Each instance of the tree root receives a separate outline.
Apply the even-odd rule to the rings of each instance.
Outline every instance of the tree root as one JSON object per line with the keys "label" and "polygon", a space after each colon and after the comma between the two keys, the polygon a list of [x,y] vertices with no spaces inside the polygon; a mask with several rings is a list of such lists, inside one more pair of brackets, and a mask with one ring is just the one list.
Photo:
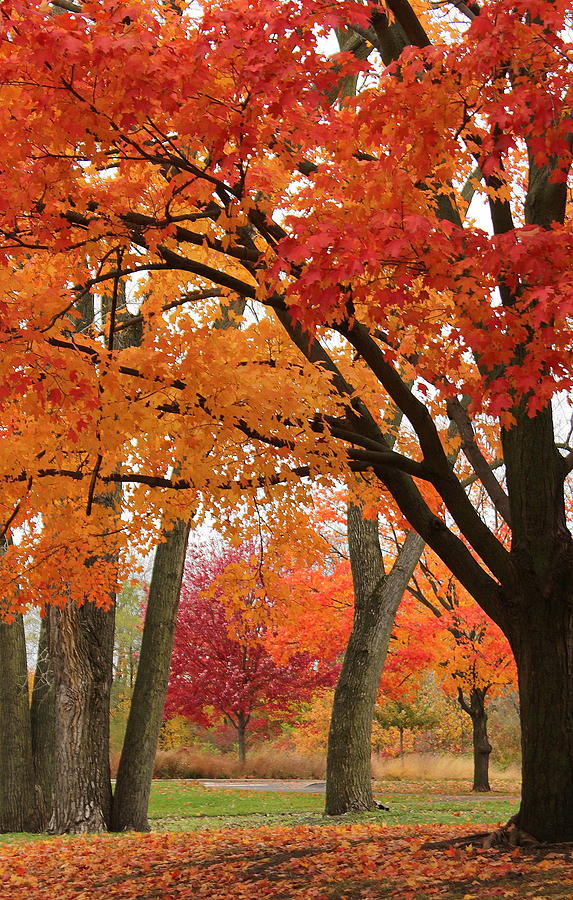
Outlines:
{"label": "tree root", "polygon": [[498,848],[512,848],[520,846],[526,846],[539,845],[540,843],[536,838],[521,829],[518,825],[516,820],[517,816],[512,816],[506,824],[488,835],[483,841],[482,846],[485,849]]}
{"label": "tree root", "polygon": [[428,843],[424,844],[422,849],[447,849],[451,847],[466,847],[470,845],[483,849],[511,849],[524,846],[539,846],[540,842],[531,835],[520,829],[517,823],[517,816],[512,816],[505,825],[492,832],[483,832],[471,834],[458,838]]}

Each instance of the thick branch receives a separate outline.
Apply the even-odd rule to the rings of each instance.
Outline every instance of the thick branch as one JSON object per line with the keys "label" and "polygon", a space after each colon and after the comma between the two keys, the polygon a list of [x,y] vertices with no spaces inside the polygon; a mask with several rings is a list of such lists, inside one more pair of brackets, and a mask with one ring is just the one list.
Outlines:
{"label": "thick branch", "polygon": [[454,473],[453,468],[445,453],[435,424],[427,408],[408,388],[394,369],[386,360],[380,349],[364,325],[356,322],[352,326],[343,324],[336,327],[358,352],[397,406],[402,410],[412,424],[422,449],[424,467],[433,474],[431,480],[463,534],[500,582],[508,584],[513,580],[509,554],[480,518]]}
{"label": "thick branch", "polygon": [[[423,465],[400,454],[389,450],[385,451],[376,451],[352,448],[348,450],[348,457],[352,460],[366,463],[373,467],[396,468],[403,472],[422,479],[429,480],[427,473]],[[334,437],[339,436],[333,431]]]}
{"label": "thick branch", "polygon": [[386,0],[386,5],[391,11],[407,37],[410,44],[422,48],[431,45],[431,42],[423,27],[408,0]]}
{"label": "thick branch", "polygon": [[[504,618],[504,608],[502,604],[499,584],[486,572],[464,544],[430,508],[422,496],[411,476],[395,468],[373,465],[373,470],[382,483],[388,488],[405,517],[419,534],[445,563],[464,586],[478,601],[484,610],[498,623]],[[277,314],[284,328],[306,358],[316,364],[321,364],[333,374],[333,384],[342,397],[352,397],[353,428],[364,435],[389,450],[391,445],[362,402],[355,400],[355,393],[351,385],[345,380],[324,348],[295,322],[291,318],[286,308],[277,308]],[[488,530],[489,538],[496,541]],[[458,489],[463,490],[455,478]],[[504,575],[507,568],[504,564]]]}
{"label": "thick branch", "polygon": [[492,502],[497,510],[507,523],[510,524],[510,513],[509,500],[498,480],[494,476],[491,466],[483,455],[476,441],[475,435],[471,421],[462,403],[456,398],[448,401],[447,406],[448,415],[455,424],[462,439],[462,450],[478,476]]}

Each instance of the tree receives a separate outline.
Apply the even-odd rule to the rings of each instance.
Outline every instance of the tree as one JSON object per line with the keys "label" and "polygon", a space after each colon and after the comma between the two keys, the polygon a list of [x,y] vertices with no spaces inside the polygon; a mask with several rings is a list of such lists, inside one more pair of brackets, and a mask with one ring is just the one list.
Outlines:
{"label": "tree", "polygon": [[402,759],[405,753],[404,740],[404,732],[409,731],[416,731],[430,728],[437,723],[436,713],[430,706],[416,698],[415,702],[407,702],[400,700],[389,700],[375,709],[375,720],[384,728],[395,728],[399,735],[399,754]]}
{"label": "tree", "polygon": [[[325,813],[329,815],[374,809],[371,770],[371,729],[381,674],[397,607],[424,545],[416,534],[409,533],[391,561],[385,559],[381,548],[378,517],[375,507],[366,505],[365,485],[355,480],[350,489],[315,492],[310,513],[313,526],[326,545],[311,568],[296,568],[286,576],[289,598],[281,604],[281,639],[327,658],[342,657],[342,664],[333,699],[327,749]],[[397,424],[395,413],[391,409],[388,421]]]}
{"label": "tree", "polygon": [[[489,759],[492,748],[488,737],[486,700],[515,684],[515,666],[510,647],[499,629],[471,600],[456,580],[445,572],[439,561],[429,555],[422,561],[419,575],[410,587],[411,594],[440,622],[441,628],[435,636],[438,640],[436,661],[443,674],[442,680],[445,690],[456,695],[460,708],[471,717],[474,763],[473,791],[489,791]],[[423,624],[418,622],[418,630],[423,630]]]}
{"label": "tree", "polygon": [[149,830],[147,814],[155,756],[166,696],[171,655],[183,573],[183,561],[189,534],[189,524],[179,520],[164,535],[164,541],[157,547],[150,587],[137,672],[117,776],[111,825],[114,830],[136,829],[144,831]]}
{"label": "tree", "polygon": [[372,724],[381,675],[397,608],[423,548],[423,541],[413,531],[407,536],[389,571],[385,570],[378,534],[378,519],[367,519],[358,505],[348,504],[348,542],[354,587],[354,623],[345,653],[342,669],[336,688],[329,734],[327,761],[326,813],[332,815],[375,808],[371,778],[371,742]]}
{"label": "tree", "polygon": [[235,549],[196,543],[188,556],[174,646],[166,709],[167,714],[182,714],[199,723],[208,725],[222,715],[236,729],[240,762],[245,762],[248,727],[254,711],[264,709],[266,715],[293,715],[295,703],[310,697],[318,689],[333,683],[338,670],[334,662],[291,647],[282,647],[282,662],[276,662],[268,645],[281,644],[280,633],[269,634],[270,629],[265,623],[273,600],[258,596],[255,590],[246,590],[235,609],[226,607],[217,579],[228,567],[244,564],[252,570],[252,547]]}
{"label": "tree", "polygon": [[[573,839],[572,543],[563,496],[573,457],[561,440],[551,401],[571,388],[571,233],[566,194],[571,162],[570,8],[564,0],[491,0],[467,4],[389,0],[383,7],[344,1],[331,7],[309,0],[289,8],[265,2],[207,5],[200,20],[172,15],[163,6],[85,2],[80,11],[51,18],[42,3],[4,3],[0,69],[5,157],[0,192],[4,298],[1,443],[5,520],[18,525],[49,509],[45,487],[54,477],[68,484],[69,503],[82,510],[81,484],[132,481],[140,512],[155,503],[145,488],[217,492],[257,489],[308,475],[360,471],[391,494],[403,515],[505,634],[517,659],[522,727],[523,793],[518,824],[542,840]],[[142,313],[149,332],[139,351],[105,352],[97,339],[71,341],[63,319],[87,289],[115,278],[147,271]],[[201,313],[209,289],[247,298],[270,313],[238,333],[206,336]],[[508,550],[475,506],[468,484],[478,481],[512,532]],[[410,439],[391,449],[379,420],[389,396],[411,423]],[[329,59],[319,41],[332,27],[349,30],[370,58],[352,49]],[[333,102],[336,85],[359,72],[367,73],[360,99]],[[481,196],[491,232],[464,215],[472,193]],[[465,461],[451,462],[445,414],[457,427]],[[170,327],[169,304],[203,303],[191,317],[176,313],[177,327]],[[40,546],[55,546],[55,516],[46,514]],[[15,550],[4,555],[3,568],[24,563]],[[183,464],[172,479],[168,464]],[[82,539],[94,526],[86,516]]]}
{"label": "tree", "polygon": [[41,810],[38,806],[35,788],[35,776],[32,749],[32,741],[29,711],[28,680],[24,626],[22,614],[18,614],[12,623],[0,622],[0,664],[2,675],[0,679],[0,714],[2,723],[2,733],[0,737],[0,832],[20,831],[37,831],[41,822]]}

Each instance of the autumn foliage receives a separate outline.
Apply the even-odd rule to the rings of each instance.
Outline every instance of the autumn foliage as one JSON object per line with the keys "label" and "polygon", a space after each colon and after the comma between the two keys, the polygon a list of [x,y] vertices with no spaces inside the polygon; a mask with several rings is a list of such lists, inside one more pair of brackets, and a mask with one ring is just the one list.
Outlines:
{"label": "autumn foliage", "polygon": [[[4,137],[0,191],[0,529],[9,540],[0,567],[4,611],[65,598],[108,604],[134,546],[150,546],[157,522],[213,515],[232,533],[240,516],[257,531],[261,504],[284,521],[305,502],[309,481],[337,483],[359,473],[366,493],[396,504],[401,520],[419,533],[509,639],[519,667],[524,755],[523,827],[546,839],[573,839],[573,730],[566,730],[563,746],[544,744],[547,715],[556,729],[573,719],[572,541],[564,501],[564,482],[573,469],[571,437],[551,404],[572,389],[573,234],[568,193],[572,155],[571,7],[567,0],[324,2],[208,2],[198,7],[149,0],[65,2],[5,0],[0,17],[0,127]],[[143,328],[138,347],[119,346],[126,306]],[[122,485],[123,516],[97,500]],[[397,406],[408,427],[390,426],[385,413]],[[482,515],[479,492],[491,498],[496,514]],[[96,314],[86,320],[81,307],[94,296]],[[543,774],[548,766],[556,777],[549,798]],[[213,327],[224,317],[236,317],[236,329]],[[499,537],[499,518],[511,532],[511,540]]]}
{"label": "autumn foliage", "polygon": [[[231,549],[213,541],[194,544],[188,555],[177,625],[166,708],[166,717],[181,714],[200,724],[209,725],[224,717],[243,736],[253,717],[265,720],[287,719],[296,715],[297,704],[312,697],[316,691],[335,682],[338,672],[336,653],[308,651],[305,639],[292,640],[281,632],[272,598],[267,595],[261,583],[253,544]],[[243,591],[233,597],[224,594],[225,576],[232,568],[234,584],[242,579]],[[307,605],[312,608],[313,597],[308,595]]]}
{"label": "autumn foliage", "polygon": [[415,900],[420,897],[475,900],[487,897],[521,898],[525,888],[531,896],[548,896],[561,900],[569,897],[573,870],[567,854],[538,852],[531,855],[468,848],[424,849],[424,841],[461,837],[468,825],[393,828],[382,825],[354,825],[280,828],[185,834],[158,834],[117,838],[102,837],[54,843],[12,844],[1,850],[0,871],[3,898],[17,900],[24,896],[46,898],[56,895],[63,900],[108,900],[144,900],[159,896],[168,900],[251,898],[255,896],[316,900],[329,896]]}
{"label": "autumn foliage", "polygon": [[411,655],[418,653],[418,667],[433,670],[447,693],[456,696],[460,690],[468,696],[474,689],[484,690],[490,698],[516,684],[515,661],[507,640],[499,628],[477,605],[462,587],[432,554],[426,553],[397,615],[394,648],[384,674],[384,685],[391,696],[393,692],[392,675],[400,670],[416,672],[416,662]]}
{"label": "autumn foliage", "polygon": [[[568,222],[544,230],[526,218],[492,237],[453,205],[454,182],[502,207],[524,182],[523,147],[526,141],[537,168],[551,160],[551,181],[558,192],[567,174],[570,127],[565,2],[539,3],[491,2],[462,31],[458,17],[442,21],[419,3],[420,37],[382,72],[349,52],[328,55],[316,41],[336,27],[381,28],[375,8],[362,3],[205,4],[201,19],[146,2],[82,2],[80,15],[64,7],[51,16],[44,2],[4,2],[0,59],[5,172],[0,178],[2,281],[2,520],[26,530],[26,548],[10,547],[5,568],[21,576],[11,602],[19,605],[60,594],[49,572],[61,571],[73,594],[106,603],[114,573],[93,564],[79,585],[68,560],[93,559],[102,532],[125,553],[130,538],[143,539],[155,499],[149,487],[178,485],[183,494],[168,497],[174,511],[192,508],[199,490],[213,502],[233,499],[253,479],[284,479],[297,462],[314,474],[337,469],[348,454],[325,433],[317,446],[312,423],[315,409],[336,417],[341,411],[325,373],[304,362],[266,317],[233,334],[218,334],[207,327],[236,293],[309,326],[340,325],[354,308],[367,326],[383,328],[389,356],[445,393],[465,390],[474,405],[511,419],[511,391],[527,394],[530,413],[540,409],[555,389],[568,386],[571,231]],[[142,346],[119,352],[114,343],[121,326],[114,309],[70,338],[86,290],[117,295],[118,281],[138,272],[128,292],[144,323]],[[94,491],[117,482],[131,483],[132,523],[118,534],[92,500]],[[333,83],[361,72],[368,77],[358,99],[332,104]],[[360,382],[366,399],[377,387],[371,374],[351,367],[346,353],[336,363]],[[482,303],[498,283],[509,292],[519,283],[519,296],[512,305]],[[515,343],[527,333],[527,366],[513,360]],[[237,444],[246,438],[257,442],[257,456],[237,457]],[[480,361],[480,368],[466,364],[468,350]],[[349,454],[364,469],[364,450]],[[499,64],[511,46],[511,64]],[[278,225],[272,211],[286,210]]]}

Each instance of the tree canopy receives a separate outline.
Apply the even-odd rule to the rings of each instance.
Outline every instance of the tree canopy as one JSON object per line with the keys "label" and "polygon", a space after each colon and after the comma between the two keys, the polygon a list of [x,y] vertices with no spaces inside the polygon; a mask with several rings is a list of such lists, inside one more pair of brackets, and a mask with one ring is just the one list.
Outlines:
{"label": "tree canopy", "polygon": [[[338,477],[362,472],[368,490],[391,494],[400,511],[507,636],[517,660],[524,727],[524,793],[520,823],[541,838],[573,838],[573,729],[571,580],[573,549],[564,502],[564,484],[573,464],[573,454],[551,404],[571,388],[571,221],[567,204],[572,142],[571,13],[566,0],[455,2],[218,2],[178,7],[158,2],[7,2],[1,7],[0,90],[4,154],[0,185],[1,392],[0,471],[4,530],[24,529],[27,542],[8,548],[1,565],[12,605],[53,590],[53,566],[67,573],[77,596],[107,597],[110,573],[93,564],[78,578],[78,559],[91,560],[103,533],[112,541],[142,532],[168,493],[174,516],[198,505],[256,504],[258,490],[277,486],[296,502],[302,476]],[[123,282],[144,326],[138,348],[116,349]],[[113,482],[129,484],[130,511],[119,530],[93,494]],[[539,710],[547,707],[548,692],[559,742],[541,752]],[[86,295],[108,295],[95,322],[75,333]],[[392,402],[410,423],[394,446],[383,416]],[[476,500],[484,491],[512,533],[509,545]],[[241,327],[220,333],[209,326],[244,300]],[[344,50],[332,53],[326,39],[337,28]],[[474,215],[473,197],[480,197],[488,225]],[[63,522],[73,522],[73,540],[61,540]],[[345,84],[358,77],[357,96],[346,96]]]}
{"label": "tree canopy", "polygon": [[[286,640],[279,627],[272,625],[272,597],[258,596],[245,585],[241,597],[230,601],[217,579],[229,567],[240,565],[256,576],[256,560],[253,556],[253,547],[246,545],[240,548],[218,546],[213,542],[199,542],[191,547],[187,559],[173,652],[165,715],[182,714],[198,724],[211,724],[224,716],[238,731],[241,755],[245,752],[245,733],[253,714],[285,719],[296,714],[296,704],[311,698],[315,692],[334,683],[339,669],[335,655],[311,653],[305,649],[305,635],[299,642]],[[276,661],[273,651],[276,646],[280,652],[280,659]],[[312,596],[306,600],[312,606]]]}

